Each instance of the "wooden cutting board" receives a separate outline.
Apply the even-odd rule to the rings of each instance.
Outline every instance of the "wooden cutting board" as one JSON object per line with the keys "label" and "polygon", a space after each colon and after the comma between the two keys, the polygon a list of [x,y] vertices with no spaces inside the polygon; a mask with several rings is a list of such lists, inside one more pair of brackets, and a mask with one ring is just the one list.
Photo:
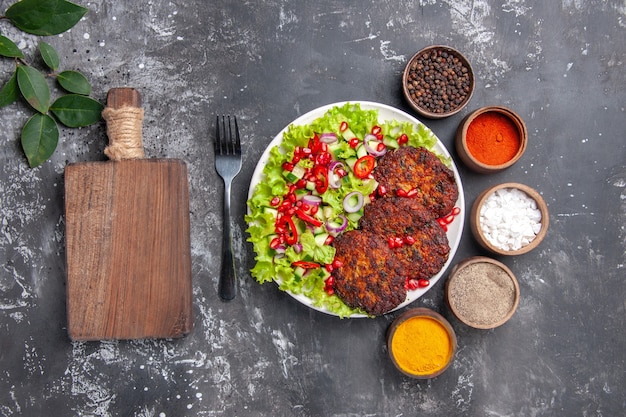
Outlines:
{"label": "wooden cutting board", "polygon": [[133,88],[110,89],[107,99],[107,107],[104,112],[110,143],[105,153],[115,160],[69,164],[65,170],[65,206],[66,224],[68,333],[72,340],[136,339],[145,338],[175,338],[184,336],[191,331],[193,324],[188,183],[185,161],[173,159],[143,159],[141,135],[143,113],[139,93]]}

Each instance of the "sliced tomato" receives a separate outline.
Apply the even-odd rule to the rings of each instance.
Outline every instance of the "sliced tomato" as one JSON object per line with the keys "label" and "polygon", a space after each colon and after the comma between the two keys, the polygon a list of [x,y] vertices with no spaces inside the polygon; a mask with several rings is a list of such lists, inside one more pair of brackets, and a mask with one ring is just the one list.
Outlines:
{"label": "sliced tomato", "polygon": [[362,179],[368,176],[374,169],[376,160],[375,160],[374,156],[370,155],[366,155],[356,160],[354,167],[354,173],[358,178]]}

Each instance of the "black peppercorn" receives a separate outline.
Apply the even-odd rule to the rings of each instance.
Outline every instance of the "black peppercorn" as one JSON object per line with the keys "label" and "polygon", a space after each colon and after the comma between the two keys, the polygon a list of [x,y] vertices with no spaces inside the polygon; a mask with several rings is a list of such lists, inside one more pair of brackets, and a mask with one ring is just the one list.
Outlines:
{"label": "black peppercorn", "polygon": [[449,49],[440,48],[417,55],[408,67],[406,88],[410,99],[418,107],[433,113],[439,114],[454,111],[466,102],[471,92],[471,72],[464,60],[459,58],[456,52]]}

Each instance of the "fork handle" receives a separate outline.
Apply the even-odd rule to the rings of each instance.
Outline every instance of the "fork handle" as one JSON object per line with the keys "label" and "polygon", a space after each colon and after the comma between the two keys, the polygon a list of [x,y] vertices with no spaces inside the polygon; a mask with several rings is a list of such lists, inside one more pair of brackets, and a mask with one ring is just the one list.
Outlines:
{"label": "fork handle", "polygon": [[231,186],[230,182],[225,182],[224,203],[223,230],[222,261],[219,285],[219,295],[223,300],[228,301],[234,299],[236,295],[236,281],[235,266],[232,245],[232,239],[230,219],[230,202]]}

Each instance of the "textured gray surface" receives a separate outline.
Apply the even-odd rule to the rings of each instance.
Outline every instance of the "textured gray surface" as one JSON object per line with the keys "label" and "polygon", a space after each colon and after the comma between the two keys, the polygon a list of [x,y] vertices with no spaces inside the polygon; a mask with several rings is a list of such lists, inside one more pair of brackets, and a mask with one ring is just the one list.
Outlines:
{"label": "textured gray surface", "polygon": [[[82,3],[90,12],[70,33],[45,39],[60,51],[62,66],[88,74],[96,97],[103,102],[109,87],[130,86],[140,89],[145,106],[144,143],[148,156],[182,158],[188,162],[190,180],[195,330],[183,340],[73,343],[66,336],[63,194],[63,169],[68,162],[102,160],[106,140],[104,124],[78,130],[65,130],[54,157],[37,170],[28,168],[17,137],[30,111],[22,102],[0,110],[0,415],[159,416],[601,416],[623,415],[625,407],[626,305],[626,141],[625,93],[626,5],[623,1],[560,1],[486,0],[356,1],[178,2],[153,0],[139,6],[98,0]],[[518,311],[509,323],[492,331],[471,330],[453,319],[443,302],[443,280],[411,306],[428,306],[451,319],[460,344],[454,365],[438,379],[420,382],[402,377],[387,359],[384,334],[395,314],[371,320],[340,320],[305,308],[271,284],[259,285],[248,275],[254,256],[246,238],[243,216],[248,185],[259,156],[275,134],[296,117],[319,106],[343,100],[373,100],[409,111],[398,84],[404,64],[418,49],[431,44],[448,44],[466,53],[477,75],[477,89],[467,109],[447,120],[423,120],[452,152],[453,133],[462,117],[479,106],[497,104],[513,108],[527,121],[530,145],[520,163],[493,177],[473,174],[460,166],[468,206],[486,186],[507,181],[522,182],[540,191],[549,205],[552,225],[542,246],[528,254],[503,260],[519,277],[522,295]],[[234,184],[235,243],[241,292],[233,302],[223,304],[217,296],[221,227],[222,183],[213,168],[213,119],[217,111],[237,114],[245,149],[244,167]],[[0,31],[15,39],[30,58],[39,39],[22,34],[1,20]],[[481,253],[467,228],[454,262]],[[0,60],[0,81],[6,82],[14,63]],[[13,2],[0,1],[2,12]]]}

